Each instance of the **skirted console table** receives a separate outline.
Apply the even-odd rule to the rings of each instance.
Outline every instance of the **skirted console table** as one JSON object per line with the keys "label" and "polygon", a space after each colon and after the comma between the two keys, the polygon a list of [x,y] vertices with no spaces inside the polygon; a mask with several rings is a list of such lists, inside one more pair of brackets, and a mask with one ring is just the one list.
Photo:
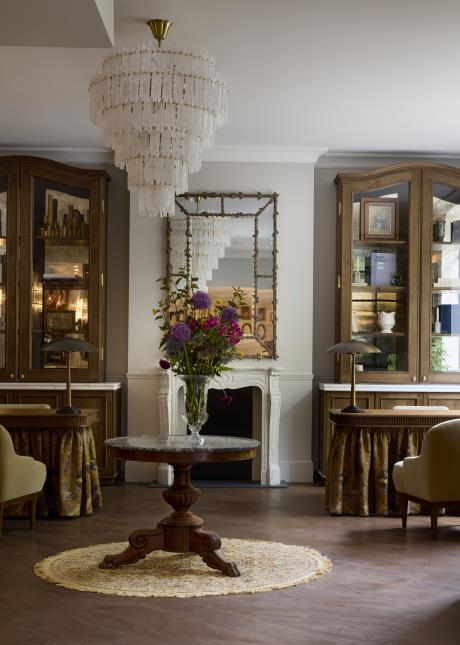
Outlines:
{"label": "skirted console table", "polygon": [[338,410],[329,410],[329,420],[333,428],[327,463],[326,490],[326,504],[330,514],[351,514],[366,516],[370,514],[385,515],[396,511],[395,491],[393,485],[391,475],[394,463],[408,456],[419,455],[425,433],[433,426],[447,420],[460,417],[460,410],[433,411],[425,410],[394,410],[370,409],[361,414],[342,413]]}
{"label": "skirted console table", "polygon": [[[0,423],[10,432],[16,452],[21,455],[28,455],[44,463],[47,468],[47,476],[43,492],[38,500],[38,514],[43,515],[51,514],[69,517],[90,514],[102,505],[102,500],[97,467],[95,444],[91,426],[98,421],[98,410],[84,409],[78,414],[58,414],[52,409],[32,409],[28,410],[0,410]],[[21,514],[21,508],[14,514]]]}

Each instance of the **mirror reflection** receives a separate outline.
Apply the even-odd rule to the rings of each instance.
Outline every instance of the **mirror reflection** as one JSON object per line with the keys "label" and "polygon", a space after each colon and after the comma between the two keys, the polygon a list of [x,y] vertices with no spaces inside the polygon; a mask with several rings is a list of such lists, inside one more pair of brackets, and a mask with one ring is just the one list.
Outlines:
{"label": "mirror reflection", "polygon": [[198,288],[208,292],[213,301],[227,301],[231,295],[233,286],[239,286],[245,294],[245,304],[242,308],[240,323],[244,334],[237,348],[245,358],[276,358],[276,242],[277,194],[240,194],[200,193],[180,195],[176,199],[176,211],[173,217],[167,217],[167,244],[168,270],[172,280],[181,268],[198,280]]}

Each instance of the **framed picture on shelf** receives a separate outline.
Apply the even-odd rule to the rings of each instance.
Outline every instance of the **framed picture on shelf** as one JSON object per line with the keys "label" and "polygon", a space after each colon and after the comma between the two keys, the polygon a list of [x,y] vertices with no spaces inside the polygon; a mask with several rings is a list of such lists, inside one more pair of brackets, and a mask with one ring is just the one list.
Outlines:
{"label": "framed picture on shelf", "polygon": [[250,323],[244,323],[241,328],[244,336],[248,336],[252,335],[252,327]]}
{"label": "framed picture on shelf", "polygon": [[71,331],[75,329],[75,311],[45,311],[45,329],[49,331]]}
{"label": "framed picture on shelf", "polygon": [[240,307],[240,311],[241,319],[245,320],[251,318],[251,307],[247,305],[243,305]]}
{"label": "framed picture on shelf", "polygon": [[259,340],[263,340],[265,338],[266,330],[264,325],[263,324],[259,324],[257,328],[257,337]]}
{"label": "framed picture on shelf", "polygon": [[361,198],[361,239],[378,240],[396,240],[398,232],[398,200],[387,198]]}

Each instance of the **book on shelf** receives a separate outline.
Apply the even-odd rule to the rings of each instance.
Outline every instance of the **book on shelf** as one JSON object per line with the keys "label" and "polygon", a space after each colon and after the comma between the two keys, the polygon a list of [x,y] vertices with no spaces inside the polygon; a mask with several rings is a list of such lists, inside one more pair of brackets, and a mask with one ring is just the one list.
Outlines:
{"label": "book on shelf", "polygon": [[392,252],[371,252],[371,279],[370,281],[372,286],[391,286],[392,281],[396,273],[396,253]]}
{"label": "book on shelf", "polygon": [[436,313],[436,317],[439,317],[440,321],[441,333],[452,334],[456,334],[460,333],[460,304],[441,304],[437,306],[439,311],[439,316]]}

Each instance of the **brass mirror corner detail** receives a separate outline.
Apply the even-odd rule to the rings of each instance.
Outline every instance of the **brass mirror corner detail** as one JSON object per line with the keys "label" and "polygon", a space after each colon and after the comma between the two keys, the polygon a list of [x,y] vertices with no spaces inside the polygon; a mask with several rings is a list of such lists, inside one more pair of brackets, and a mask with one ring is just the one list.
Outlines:
{"label": "brass mirror corner detail", "polygon": [[198,289],[207,291],[214,302],[218,300],[226,301],[231,295],[234,286],[240,287],[245,295],[245,305],[241,307],[241,326],[244,334],[237,347],[243,358],[277,359],[277,239],[278,193],[225,193],[203,192],[199,193],[186,193],[176,197],[176,213],[166,218],[167,237],[166,242],[167,266],[166,271],[170,281],[174,280],[180,270],[185,269],[187,276],[198,278]]}

